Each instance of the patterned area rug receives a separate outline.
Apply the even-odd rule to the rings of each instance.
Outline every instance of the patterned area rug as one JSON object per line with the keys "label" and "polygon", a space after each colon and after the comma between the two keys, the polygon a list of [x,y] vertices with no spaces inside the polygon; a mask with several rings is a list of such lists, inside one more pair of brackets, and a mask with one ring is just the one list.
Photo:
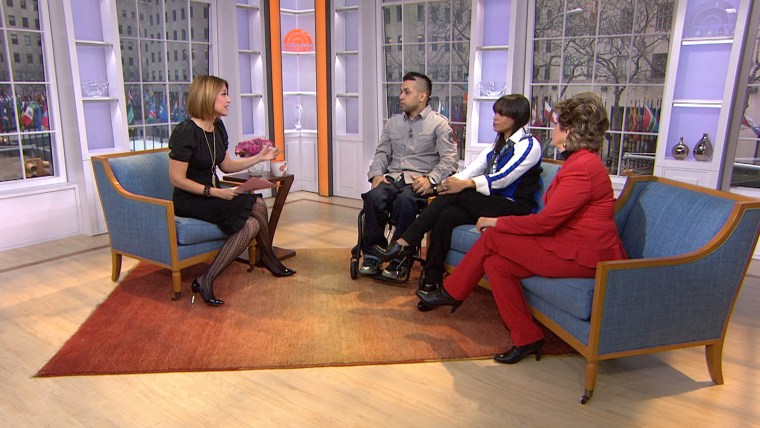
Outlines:
{"label": "patterned area rug", "polygon": [[[171,301],[171,272],[145,263],[139,264],[92,314],[80,328],[36,375],[49,376],[259,369],[403,363],[457,359],[488,358],[511,347],[510,335],[499,316],[490,291],[478,288],[453,316],[446,307],[422,314],[416,308],[416,271],[406,286],[395,286],[365,278],[351,280],[349,272],[350,251],[346,249],[299,250],[286,264],[299,272],[293,276],[279,279],[260,269],[247,273],[245,263],[234,263],[216,280],[215,295],[226,303],[219,307],[208,307],[199,297],[191,305],[189,283],[206,267],[202,265],[183,270],[183,298],[177,301]],[[574,350],[547,330],[546,355],[572,354]]]}

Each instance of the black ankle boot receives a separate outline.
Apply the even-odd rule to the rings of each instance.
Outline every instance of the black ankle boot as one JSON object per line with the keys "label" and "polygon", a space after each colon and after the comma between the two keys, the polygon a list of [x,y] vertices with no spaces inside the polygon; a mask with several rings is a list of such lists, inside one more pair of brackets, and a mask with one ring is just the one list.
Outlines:
{"label": "black ankle boot", "polygon": [[224,301],[215,298],[213,291],[213,288],[210,284],[207,288],[200,285],[199,280],[195,279],[192,284],[191,288],[193,296],[193,300],[196,293],[200,294],[206,304],[212,306],[218,306],[224,304]]}
{"label": "black ankle boot", "polygon": [[501,363],[510,364],[514,364],[518,362],[526,356],[535,353],[537,362],[540,358],[541,350],[544,344],[544,340],[542,339],[533,343],[522,346],[514,346],[509,350],[501,354],[495,355],[494,360]]}
{"label": "black ankle boot", "polygon": [[[454,298],[442,287],[434,292],[427,292],[419,290],[416,291],[416,295],[419,297],[421,302],[432,308],[440,306],[452,306],[451,313],[454,313],[463,302]],[[419,304],[417,309],[420,309]]]}

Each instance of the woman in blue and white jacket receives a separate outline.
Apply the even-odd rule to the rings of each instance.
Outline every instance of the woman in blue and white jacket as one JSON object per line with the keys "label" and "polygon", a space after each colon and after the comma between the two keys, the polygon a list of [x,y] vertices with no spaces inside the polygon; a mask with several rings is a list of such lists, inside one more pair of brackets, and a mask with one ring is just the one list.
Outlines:
{"label": "woman in blue and white jacket", "polygon": [[433,188],[439,195],[421,213],[399,239],[391,243],[387,248],[374,247],[383,260],[411,254],[420,244],[426,232],[431,231],[427,250],[423,281],[423,290],[434,290],[442,285],[445,257],[450,247],[452,230],[458,225],[475,223],[479,217],[496,217],[510,215],[527,215],[537,211],[536,195],[541,185],[541,149],[539,141],[523,128],[529,123],[531,112],[529,101],[521,94],[511,94],[500,97],[494,104],[493,130],[498,133],[494,143],[483,151],[462,171],[444,180]]}

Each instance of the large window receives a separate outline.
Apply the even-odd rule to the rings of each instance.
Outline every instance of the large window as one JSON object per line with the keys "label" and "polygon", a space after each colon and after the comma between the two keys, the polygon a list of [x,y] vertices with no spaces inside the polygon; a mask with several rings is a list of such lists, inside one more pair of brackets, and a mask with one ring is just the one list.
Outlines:
{"label": "large window", "polygon": [[210,74],[210,5],[204,2],[181,0],[116,0],[117,8],[127,109],[128,126],[131,150],[139,150],[166,147],[172,127],[186,118],[186,102],[189,85],[194,76]]}
{"label": "large window", "polygon": [[431,0],[427,1],[385,1],[381,8],[382,22],[384,73],[383,85],[386,99],[384,110],[387,118],[400,112],[398,97],[402,78],[405,73],[415,71],[428,75],[433,83],[433,91],[430,103],[431,107],[447,117],[454,132],[454,137],[461,159],[464,155],[467,106],[467,84],[469,67],[471,0]]}
{"label": "large window", "polygon": [[48,100],[51,87],[50,78],[46,72],[44,49],[46,34],[41,30],[39,9],[37,0],[31,0],[27,2],[4,2],[0,3],[0,87],[0,182],[33,180],[40,177],[57,175],[61,169],[55,162],[57,148],[54,129],[51,124]]}
{"label": "large window", "polygon": [[[602,157],[612,175],[652,174],[653,170],[664,87],[665,72],[674,16],[674,0],[534,0],[535,24],[533,32],[533,68],[530,99],[534,108],[532,123],[533,131],[544,142],[550,141],[551,128],[555,125],[551,108],[557,101],[585,91],[598,93],[606,104],[611,123]],[[553,148],[546,143],[544,155],[553,156]]]}

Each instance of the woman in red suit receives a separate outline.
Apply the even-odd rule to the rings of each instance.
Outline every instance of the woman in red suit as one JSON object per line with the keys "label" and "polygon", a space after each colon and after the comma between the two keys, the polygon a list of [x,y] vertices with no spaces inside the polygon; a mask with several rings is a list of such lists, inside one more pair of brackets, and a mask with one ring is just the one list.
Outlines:
{"label": "woman in red suit", "polygon": [[476,286],[483,274],[487,275],[501,316],[511,333],[514,347],[493,358],[499,362],[511,364],[534,352],[539,360],[543,339],[542,329],[532,318],[521,288],[520,280],[529,276],[593,278],[597,262],[626,258],[626,253],[620,240],[614,218],[614,197],[608,173],[598,154],[602,147],[609,122],[603,103],[597,95],[586,91],[556,105],[558,124],[553,128],[551,144],[558,149],[565,161],[546,192],[544,209],[538,213],[526,216],[480,217],[475,227],[483,233],[450,276],[444,282],[444,288],[434,292],[417,291],[418,298],[429,306],[452,306],[452,314]]}

